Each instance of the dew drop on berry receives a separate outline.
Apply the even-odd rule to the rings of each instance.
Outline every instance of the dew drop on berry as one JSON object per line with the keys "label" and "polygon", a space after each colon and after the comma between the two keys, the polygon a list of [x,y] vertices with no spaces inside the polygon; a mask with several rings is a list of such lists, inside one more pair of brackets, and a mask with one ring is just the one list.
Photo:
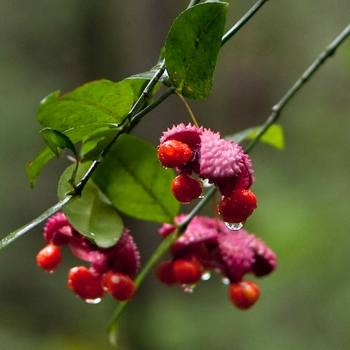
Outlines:
{"label": "dew drop on berry", "polygon": [[206,272],[202,274],[201,279],[202,280],[206,281],[210,279],[211,275],[210,272]]}
{"label": "dew drop on berry", "polygon": [[230,281],[227,277],[223,277],[221,280],[224,285],[230,285]]}
{"label": "dew drop on berry", "polygon": [[236,231],[242,229],[244,225],[244,222],[235,223],[231,223],[225,222],[226,227],[230,229],[231,230]]}
{"label": "dew drop on berry", "polygon": [[95,299],[85,299],[85,301],[86,303],[91,305],[95,305],[100,303],[102,299],[101,298],[97,298]]}
{"label": "dew drop on berry", "polygon": [[181,287],[185,293],[189,293],[192,294],[194,292],[195,284],[190,285],[186,284],[182,284]]}

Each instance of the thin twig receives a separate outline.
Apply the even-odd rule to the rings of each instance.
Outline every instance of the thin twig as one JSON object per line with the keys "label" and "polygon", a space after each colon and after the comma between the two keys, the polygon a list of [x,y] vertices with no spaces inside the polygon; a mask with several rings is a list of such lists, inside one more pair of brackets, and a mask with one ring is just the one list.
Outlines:
{"label": "thin twig", "polygon": [[12,232],[5,237],[0,241],[0,250],[4,248],[18,238],[45,220],[58,211],[64,206],[72,201],[77,197],[73,195],[69,195],[59,202],[55,204],[55,205],[48,209],[38,217],[29,223],[22,227]]}
{"label": "thin twig", "polygon": [[274,124],[279,118],[282,110],[292,98],[317,70],[321,67],[324,62],[334,54],[336,50],[342,43],[350,34],[350,25],[348,25],[342,32],[319,56],[311,65],[301,76],[296,82],[277,104],[272,107],[272,112],[255,137],[252,141],[247,147],[245,151],[247,153],[251,151],[255,146],[260,139],[273,123]]}
{"label": "thin twig", "polygon": [[[252,150],[261,137],[276,120],[279,116],[281,111],[300,88],[317,70],[324,62],[328,58],[333,55],[336,50],[340,45],[350,34],[350,24],[327,48],[305,72],[282,99],[272,109],[272,113],[255,138],[245,151],[248,152]],[[205,196],[190,213],[182,223],[178,227],[177,232],[170,236],[166,236],[166,242],[163,241],[158,247],[146,265],[140,272],[135,280],[138,287],[144,278],[153,266],[182,233],[184,233],[188,225],[195,215],[196,216],[213,195],[216,191],[216,189],[213,185],[209,190]],[[112,340],[115,333],[117,320],[127,303],[125,302],[118,305],[112,317],[109,328],[109,334]]]}
{"label": "thin twig", "polygon": [[133,128],[142,118],[145,115],[155,108],[160,104],[172,94],[176,91],[174,87],[169,87],[166,91],[150,104],[130,119],[130,125],[127,129],[126,131],[127,133],[129,128]]}
{"label": "thin twig", "polygon": [[[10,233],[0,241],[0,250],[5,247],[24,234],[32,229],[52,215],[63,208],[63,206],[67,204],[80,196],[86,184],[100,163],[101,161],[95,160],[77,185],[75,186],[74,191],[62,200],[44,212],[40,216],[24,226]],[[120,131],[116,136],[101,153],[102,158],[103,158],[115,142],[118,137],[122,134],[129,125],[133,117],[133,113],[131,112],[136,110],[135,105],[139,103],[140,107],[143,103],[145,98],[148,97],[153,88],[164,72],[165,66],[163,62],[143,91],[140,97],[134,106],[133,110],[130,112],[127,118],[127,126]],[[174,89],[170,88],[161,96],[149,106],[149,108],[146,107],[147,112],[156,107],[161,102],[173,93]],[[137,115],[135,111],[134,117],[139,119],[146,114],[143,110]]]}
{"label": "thin twig", "polygon": [[144,89],[142,93],[134,105],[129,114],[128,117],[129,120],[135,115],[139,112],[146,98],[148,98],[150,93],[159,80],[163,74],[165,70],[165,60],[163,60],[160,65],[155,74]]}
{"label": "thin twig", "polygon": [[269,0],[259,0],[239,21],[222,37],[221,46],[222,46],[246,23],[250,20],[250,18]]}
{"label": "thin twig", "polygon": [[[144,89],[139,98],[129,113],[126,119],[127,123],[126,127],[117,134],[113,139],[101,153],[101,160],[105,156],[121,134],[123,134],[128,127],[133,117],[138,113],[144,102],[146,98],[148,98],[152,90],[159,80],[163,74],[165,70],[165,61],[163,61],[152,78]],[[80,181],[75,187],[75,191],[79,196],[84,188],[86,184],[93,174],[101,162],[100,160],[95,160],[91,165]]]}
{"label": "thin twig", "polygon": [[187,110],[194,125],[198,128],[199,128],[199,125],[189,105],[183,96],[179,93],[177,93],[177,96],[181,99],[185,106]]}

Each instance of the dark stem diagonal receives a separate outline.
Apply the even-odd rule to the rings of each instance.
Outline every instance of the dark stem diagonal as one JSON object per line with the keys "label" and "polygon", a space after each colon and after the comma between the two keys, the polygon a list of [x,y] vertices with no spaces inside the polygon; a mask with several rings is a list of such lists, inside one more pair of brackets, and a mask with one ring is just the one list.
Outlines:
{"label": "dark stem diagonal", "polygon": [[12,232],[5,237],[0,241],[0,250],[4,248],[14,241],[14,240],[18,238],[42,222],[47,219],[58,211],[62,209],[63,207],[64,206],[73,201],[76,197],[72,195],[68,195],[68,196],[50,208],[48,209],[38,217],[29,223],[22,227]]}
{"label": "dark stem diagonal", "polygon": [[163,60],[155,74],[144,89],[140,96],[134,105],[129,114],[127,118],[129,120],[139,112],[144,102],[149,96],[149,95],[165,71],[165,60]]}
{"label": "dark stem diagonal", "polygon": [[[139,112],[142,107],[144,102],[149,96],[155,86],[163,74],[165,70],[165,62],[164,59],[160,66],[152,78],[142,92],[140,96],[132,108],[125,120],[125,126],[113,139],[101,153],[101,159],[103,159],[121,134],[125,133],[126,128],[130,130],[130,125],[131,121],[135,115]],[[86,184],[93,174],[101,162],[100,160],[95,160],[85,174],[79,183],[75,186],[74,190],[76,195],[80,195],[84,188]],[[165,100],[164,98],[161,102]],[[157,106],[155,104],[154,108]],[[169,94],[167,97],[171,95]]]}
{"label": "dark stem diagonal", "polygon": [[[350,24],[326,49],[304,73],[292,87],[272,109],[272,113],[254,139],[244,152],[249,153],[254,148],[261,137],[278,118],[282,110],[295,94],[306,82],[322,65],[326,60],[334,54],[336,50],[350,34]],[[189,223],[201,210],[204,206],[214,194],[217,189],[213,186],[209,190],[204,197],[190,213],[182,223],[178,225],[177,232],[166,237],[161,243],[143,268],[139,273],[135,280],[137,288],[151,269],[167,251],[172,244],[184,233]],[[116,343],[115,335],[118,319],[121,313],[127,304],[127,302],[119,303],[112,316],[108,330],[111,343]]]}
{"label": "dark stem diagonal", "polygon": [[222,37],[221,46],[222,46],[240,29],[252,18],[255,14],[268,0],[259,0],[239,21]]}
{"label": "dark stem diagonal", "polygon": [[[133,127],[140,121],[142,117],[165,100],[168,97],[175,92],[175,88],[170,88],[163,93],[160,97],[148,106],[142,109],[144,102],[149,96],[150,93],[165,71],[165,61],[163,60],[158,69],[143,91],[139,98],[134,105],[127,118],[126,119],[126,125],[116,136],[104,150],[101,155],[102,160],[104,157],[120,135],[126,132],[130,132]],[[79,183],[75,186],[73,191],[68,196],[69,200],[65,201],[65,200],[59,202],[51,208],[30,223],[17,230],[12,232],[0,241],[0,249],[6,246],[56,212],[62,209],[62,203],[67,204],[72,200],[80,196],[86,184],[93,174],[101,162],[96,160],[92,164]],[[228,40],[250,19],[267,0],[260,0],[256,5],[243,16],[241,20],[236,23],[224,36],[222,39],[222,45]],[[43,219],[39,219],[52,208],[56,208],[50,215]],[[189,5],[189,8],[201,2],[197,0],[192,0]]]}
{"label": "dark stem diagonal", "polygon": [[176,91],[174,87],[169,87],[166,91],[149,105],[147,106],[138,113],[133,116],[130,120],[129,125],[125,130],[126,133],[129,133],[138,123],[143,117],[160,104],[172,94]]}
{"label": "dark stem diagonal", "polygon": [[246,148],[245,152],[248,153],[252,150],[260,139],[273,123],[274,124],[279,118],[282,110],[291,99],[310,78],[322,65],[327,59],[334,55],[334,54],[337,49],[344,41],[350,34],[350,23],[341,33],[319,56],[311,65],[301,76],[296,82],[277,104],[272,107],[272,112],[266,121],[250,144]]}
{"label": "dark stem diagonal", "polygon": [[[170,248],[173,243],[185,232],[188,225],[194,217],[200,210],[210,199],[215,192],[216,191],[215,187],[211,187],[206,195],[190,213],[186,218],[179,226],[177,231],[165,237],[147,262],[137,276],[134,281],[137,288],[138,288],[144,279],[153,267]],[[111,318],[110,324],[108,329],[109,339],[112,344],[116,345],[116,327],[119,316],[123,310],[126,306],[128,302],[120,302],[114,312]]]}
{"label": "dark stem diagonal", "polygon": [[[60,210],[66,205],[79,197],[88,181],[91,177],[98,166],[101,162],[96,160],[92,164],[78,184],[75,186],[74,190],[63,199],[47,210],[38,217],[29,223],[5,236],[0,242],[0,250],[2,249],[27,232]],[[175,90],[174,88],[169,88],[157,99],[138,113],[136,113],[138,108],[135,108],[136,105],[142,106],[143,102],[147,98],[158,81],[163,74],[165,69],[164,64],[160,67],[144,89],[140,97],[126,119],[125,126],[107,146],[101,153],[102,158],[104,157],[120,135],[126,132],[130,132],[131,130],[142,117],[156,107],[170,96]]]}

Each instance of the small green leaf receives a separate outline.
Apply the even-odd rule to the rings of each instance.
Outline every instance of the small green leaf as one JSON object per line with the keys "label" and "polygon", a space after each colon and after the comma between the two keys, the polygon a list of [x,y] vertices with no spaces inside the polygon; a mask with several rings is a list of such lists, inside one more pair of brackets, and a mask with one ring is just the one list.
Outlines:
{"label": "small green leaf", "polygon": [[[261,138],[260,141],[268,144],[280,150],[283,150],[285,146],[284,135],[282,126],[275,124],[269,127],[269,128]],[[225,137],[225,139],[230,140],[238,144],[242,143],[245,140],[254,139],[258,132],[261,128],[262,126],[249,128],[241,132]]]}
{"label": "small green leaf", "polygon": [[29,163],[27,165],[25,169],[27,175],[30,182],[31,187],[33,188],[44,165],[51,160],[54,156],[54,154],[49,147],[45,147],[40,153],[35,156],[33,160]]}
{"label": "small green leaf", "polygon": [[62,131],[76,127],[92,124],[105,123],[120,123],[130,110],[134,100],[132,88],[127,82],[123,82],[116,83],[106,80],[101,80],[88,83],[60,97],[58,91],[51,94],[41,101],[37,115],[37,119],[43,126]]}
{"label": "small green leaf", "polygon": [[133,136],[125,134],[120,136],[100,165],[96,170],[93,176],[94,181],[119,211],[129,216],[143,220],[159,222],[172,222],[175,215],[177,215],[180,206],[173,196],[170,189],[171,183],[174,177],[174,172],[170,169],[162,169],[157,158],[156,149],[151,145]]}
{"label": "small green leaf", "polygon": [[90,136],[85,140],[84,139],[83,152],[84,156],[83,157],[82,162],[92,161],[93,160],[101,160],[101,154],[104,149],[112,142],[119,132],[119,130],[102,128],[98,130]]}
{"label": "small green leaf", "polygon": [[[26,172],[30,182],[31,187],[34,187],[36,181],[44,165],[54,157],[54,154],[50,148],[46,147],[26,166]],[[115,124],[107,123],[102,123],[98,124],[92,124],[84,126],[73,128],[63,132],[72,142],[74,144],[80,141],[85,137],[89,136],[89,135],[97,130],[102,128],[107,129],[114,131],[121,130]]]}
{"label": "small green leaf", "polygon": [[45,128],[40,131],[40,133],[44,139],[47,145],[55,155],[57,157],[59,157],[59,152],[64,149],[67,148],[72,151],[75,156],[77,157],[77,153],[75,147],[73,143],[69,138],[69,137],[59,131],[48,128]]}
{"label": "small green leaf", "polygon": [[179,15],[174,21],[166,39],[165,48],[165,58],[167,70],[170,79],[176,90],[186,98],[198,100],[208,97],[212,88],[213,76],[217,59],[221,45],[221,40],[225,23],[228,4],[223,2],[207,2],[189,8]]}
{"label": "small green leaf", "polygon": [[[122,233],[124,228],[122,220],[116,209],[109,203],[93,181],[90,179],[82,192],[82,196],[64,207],[63,211],[74,228],[83,235],[96,243],[99,247],[107,248],[116,244]],[[74,169],[74,164],[65,170],[60,180],[58,188],[58,194],[60,199],[64,198],[68,192],[72,190],[69,180]],[[88,167],[79,167],[77,175],[78,179],[81,179]]]}

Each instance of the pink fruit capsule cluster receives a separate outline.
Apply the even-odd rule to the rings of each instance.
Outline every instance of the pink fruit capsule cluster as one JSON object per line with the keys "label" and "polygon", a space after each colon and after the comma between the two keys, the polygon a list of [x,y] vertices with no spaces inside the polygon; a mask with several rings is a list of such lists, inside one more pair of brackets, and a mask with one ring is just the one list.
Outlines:
{"label": "pink fruit capsule cluster", "polygon": [[[266,244],[254,235],[244,230],[232,231],[221,221],[203,216],[195,216],[187,227],[185,233],[175,241],[171,248],[172,259],[161,263],[156,268],[156,277],[163,283],[169,286],[176,285],[190,285],[198,283],[204,274],[214,271],[229,281],[229,298],[235,306],[242,310],[250,308],[258,299],[260,294],[259,288],[254,282],[244,279],[248,273],[260,277],[270,274],[276,267],[276,255]],[[164,224],[159,231],[162,237],[176,231],[176,227],[169,224]],[[176,223],[181,223],[187,216],[182,215],[176,218]]]}
{"label": "pink fruit capsule cluster", "polygon": [[158,147],[158,158],[163,167],[175,168],[179,173],[172,182],[171,189],[176,199],[182,203],[189,203],[202,195],[202,181],[206,180],[216,186],[222,195],[218,205],[218,210],[225,222],[232,223],[245,222],[256,208],[256,197],[250,190],[254,180],[250,159],[243,151],[241,147],[233,142],[222,139],[219,133],[215,133],[208,129],[191,125],[179,124],[164,132]]}
{"label": "pink fruit capsule cluster", "polygon": [[69,222],[63,213],[58,213],[49,219],[44,229],[44,235],[47,245],[37,254],[36,259],[38,265],[44,270],[50,272],[54,271],[60,263],[62,259],[61,257],[60,248],[65,245],[69,247],[73,254],[80,259],[89,263],[90,267],[82,266],[77,266],[70,269],[68,273],[68,280],[67,285],[77,296],[86,301],[95,301],[101,299],[107,291],[114,298],[120,301],[130,300],[136,291],[136,287],[132,279],[139,267],[140,256],[132,237],[129,233],[128,229],[124,229],[124,231],[118,242],[113,246],[109,248],[100,248],[91,242],[77,231],[74,228]]}

